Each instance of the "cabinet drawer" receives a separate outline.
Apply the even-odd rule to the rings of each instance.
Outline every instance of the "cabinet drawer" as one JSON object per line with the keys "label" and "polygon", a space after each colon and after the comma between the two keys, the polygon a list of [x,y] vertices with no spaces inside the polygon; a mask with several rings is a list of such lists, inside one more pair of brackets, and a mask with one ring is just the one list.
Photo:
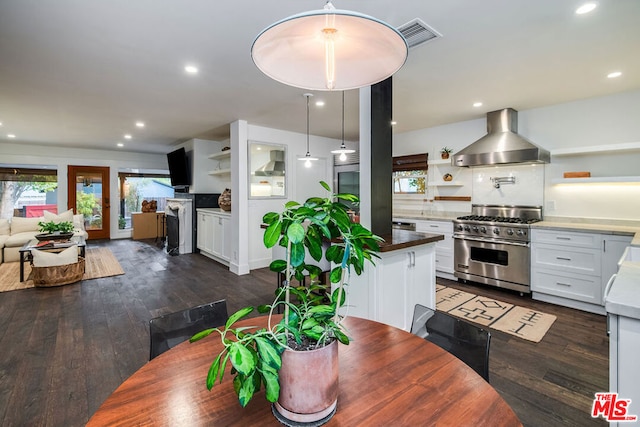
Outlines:
{"label": "cabinet drawer", "polygon": [[531,291],[538,292],[563,297],[570,299],[602,305],[602,287],[600,277],[575,274],[567,272],[559,272],[535,268],[532,270],[531,285]]}
{"label": "cabinet drawer", "polygon": [[453,254],[445,253],[440,252],[436,250],[436,259],[435,270],[453,274],[454,272],[454,259]]}
{"label": "cabinet drawer", "polygon": [[443,234],[445,238],[444,240],[436,242],[436,247],[440,249],[453,251],[453,240],[452,236],[453,232],[453,223],[449,221],[416,221],[416,231],[420,232],[436,234]]}
{"label": "cabinet drawer", "polygon": [[601,250],[602,246],[602,235],[598,234],[589,233],[567,232],[555,230],[541,230],[533,228],[531,231],[532,242],[537,243],[546,243],[576,247],[591,248]]}
{"label": "cabinet drawer", "polygon": [[531,260],[531,264],[534,268],[538,267],[572,272],[574,273],[591,275],[601,277],[601,251],[594,249],[582,248],[564,247],[557,245],[536,244],[532,244]]}

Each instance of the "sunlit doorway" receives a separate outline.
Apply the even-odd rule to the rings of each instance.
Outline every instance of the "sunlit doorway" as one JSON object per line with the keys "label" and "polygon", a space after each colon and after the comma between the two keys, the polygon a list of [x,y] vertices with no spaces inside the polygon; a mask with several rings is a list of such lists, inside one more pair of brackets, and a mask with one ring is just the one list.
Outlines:
{"label": "sunlit doorway", "polygon": [[106,239],[110,238],[110,210],[109,167],[77,166],[68,165],[68,200],[69,208],[73,208],[75,213],[83,215],[85,227],[90,239]]}

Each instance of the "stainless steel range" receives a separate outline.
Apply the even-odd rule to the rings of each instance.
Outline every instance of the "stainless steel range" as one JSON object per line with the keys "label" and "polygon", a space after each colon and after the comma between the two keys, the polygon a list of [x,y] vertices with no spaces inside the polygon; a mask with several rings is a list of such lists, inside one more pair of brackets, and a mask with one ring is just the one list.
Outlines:
{"label": "stainless steel range", "polygon": [[453,221],[454,227],[454,254],[455,276],[462,279],[514,290],[526,293],[530,292],[530,224],[542,220],[542,206],[535,206],[472,205],[472,215],[460,217]]}

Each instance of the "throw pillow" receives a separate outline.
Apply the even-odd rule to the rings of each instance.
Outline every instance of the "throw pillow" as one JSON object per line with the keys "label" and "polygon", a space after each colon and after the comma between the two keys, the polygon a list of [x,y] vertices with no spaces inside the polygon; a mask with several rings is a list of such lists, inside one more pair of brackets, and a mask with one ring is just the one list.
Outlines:
{"label": "throw pillow", "polygon": [[73,222],[73,211],[74,210],[70,209],[66,211],[58,214],[44,210],[43,213],[45,222],[49,222],[52,221],[57,224],[63,222]]}
{"label": "throw pillow", "polygon": [[33,258],[33,267],[48,267],[65,265],[77,263],[78,261],[78,250],[76,244],[58,253],[48,252],[35,249],[31,249],[31,253]]}
{"label": "throw pillow", "polygon": [[10,233],[10,225],[8,219],[0,219],[0,235],[9,235]]}
{"label": "throw pillow", "polygon": [[75,214],[77,215],[73,215],[73,225],[75,230],[85,230],[84,222],[84,218],[83,214]]}
{"label": "throw pillow", "polygon": [[19,233],[26,232],[39,231],[39,227],[38,223],[44,220],[44,217],[33,217],[29,218],[17,217],[13,217],[11,221],[11,236]]}

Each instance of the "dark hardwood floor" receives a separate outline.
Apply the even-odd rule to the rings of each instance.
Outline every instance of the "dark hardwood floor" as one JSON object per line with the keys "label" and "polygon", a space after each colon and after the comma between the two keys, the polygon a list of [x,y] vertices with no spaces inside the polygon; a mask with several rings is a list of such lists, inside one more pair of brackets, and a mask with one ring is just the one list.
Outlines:
{"label": "dark hardwood floor", "polygon": [[[111,392],[125,379],[147,362],[149,353],[148,320],[156,316],[225,297],[230,313],[246,305],[270,303],[276,282],[273,272],[263,269],[246,276],[236,276],[220,265],[200,255],[167,256],[153,241],[114,240],[89,243],[111,248],[122,265],[126,275],[92,280],[56,288],[23,290],[0,293],[0,426],[82,426]],[[513,408],[525,426],[574,426],[605,425],[604,421],[590,419],[590,409],[594,392],[608,390],[608,339],[605,334],[606,322],[604,317],[533,301],[519,295],[484,287],[476,287],[439,279],[443,284],[555,314],[559,317],[543,340],[536,345],[497,331],[492,331],[491,358],[491,383]]]}

